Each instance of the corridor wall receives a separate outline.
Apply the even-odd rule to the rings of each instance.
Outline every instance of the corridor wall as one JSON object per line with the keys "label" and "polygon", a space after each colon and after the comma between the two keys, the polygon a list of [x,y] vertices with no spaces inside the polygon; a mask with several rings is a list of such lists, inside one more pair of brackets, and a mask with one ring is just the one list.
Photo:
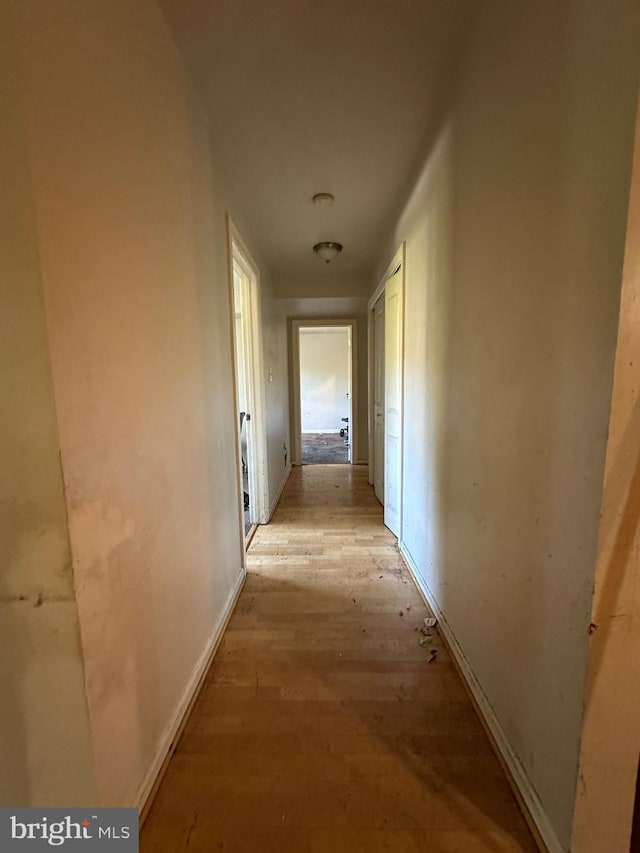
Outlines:
{"label": "corridor wall", "polygon": [[406,241],[405,368],[405,448],[402,549],[435,607],[550,850],[568,850],[576,784],[586,658],[619,302],[638,74],[639,15],[635,3],[614,4],[554,3],[517,4],[485,3],[441,126],[434,136],[421,173],[380,258],[378,278],[402,241]]}
{"label": "corridor wall", "polygon": [[[158,5],[152,0],[115,0],[99,7],[65,0],[51,4],[27,0],[8,5],[17,47],[9,69],[23,98],[24,142],[33,197],[33,224],[26,204],[24,227],[33,231],[33,253],[19,262],[33,267],[33,353],[38,351],[42,407],[47,419],[41,430],[54,530],[41,546],[42,572],[49,571],[70,601],[58,605],[56,626],[68,670],[64,691],[72,691],[68,720],[51,718],[49,735],[63,737],[68,725],[75,729],[70,743],[88,736],[87,706],[91,743],[81,751],[86,767],[65,803],[74,806],[96,780],[101,805],[140,805],[147,795],[194,690],[215,646],[243,578],[229,307],[227,210],[242,229],[242,217],[211,161],[211,131]],[[285,475],[284,445],[287,440],[285,322],[274,307],[264,270],[264,334],[275,382],[267,389],[269,465],[275,495]],[[46,332],[37,326],[37,264],[40,260]],[[33,803],[46,805],[58,797],[51,779],[33,794]],[[34,667],[53,675],[41,643],[34,651]],[[29,719],[36,713],[32,692],[22,713]]]}

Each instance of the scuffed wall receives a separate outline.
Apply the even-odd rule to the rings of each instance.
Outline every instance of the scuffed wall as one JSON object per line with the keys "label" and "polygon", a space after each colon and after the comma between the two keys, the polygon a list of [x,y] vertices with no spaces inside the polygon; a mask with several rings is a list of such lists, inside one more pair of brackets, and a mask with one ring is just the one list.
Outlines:
{"label": "scuffed wall", "polygon": [[16,11],[51,358],[96,769],[102,805],[133,804],[163,744],[193,672],[214,636],[240,573],[239,501],[235,451],[225,206],[210,160],[208,128],[159,9],[152,0],[119,0],[98,6],[65,0],[53,4],[26,0],[15,5]]}
{"label": "scuffed wall", "polygon": [[95,803],[92,748],[84,689],[78,613],[75,601],[46,334],[36,234],[12,15],[9,4],[0,4],[0,196],[0,454],[0,750],[0,806],[58,806]]}
{"label": "scuffed wall", "polygon": [[459,90],[379,265],[380,275],[399,243],[406,240],[404,499],[403,543],[441,608],[540,805],[538,815],[549,826],[552,843],[569,849],[582,713],[583,688],[620,287],[638,66],[638,11],[634,3],[604,4],[562,3],[511,4],[485,3],[460,78]]}

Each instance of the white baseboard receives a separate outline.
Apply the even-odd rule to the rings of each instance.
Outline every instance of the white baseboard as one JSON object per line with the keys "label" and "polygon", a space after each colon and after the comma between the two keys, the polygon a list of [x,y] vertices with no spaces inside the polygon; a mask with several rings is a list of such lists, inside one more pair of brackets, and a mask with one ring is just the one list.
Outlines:
{"label": "white baseboard", "polygon": [[340,429],[311,429],[309,430],[302,430],[301,433],[302,435],[315,434],[339,434]]}
{"label": "white baseboard", "polygon": [[285,469],[284,476],[277,494],[271,504],[269,511],[269,521],[270,521],[274,513],[291,473],[292,463],[288,463]]}
{"label": "white baseboard", "polygon": [[154,758],[144,779],[137,792],[133,806],[139,809],[141,816],[145,817],[156,789],[174,751],[195,699],[207,674],[243,586],[246,576],[245,568],[241,568],[240,574],[230,592],[217,624],[190,675],[172,717],[161,736]]}
{"label": "white baseboard", "polygon": [[399,541],[399,549],[409,569],[418,588],[438,621],[438,626],[446,642],[471,693],[498,750],[513,784],[516,788],[522,803],[549,853],[566,853],[534,788],[520,760],[511,745],[465,654],[429,586],[419,573],[416,564],[404,543]]}

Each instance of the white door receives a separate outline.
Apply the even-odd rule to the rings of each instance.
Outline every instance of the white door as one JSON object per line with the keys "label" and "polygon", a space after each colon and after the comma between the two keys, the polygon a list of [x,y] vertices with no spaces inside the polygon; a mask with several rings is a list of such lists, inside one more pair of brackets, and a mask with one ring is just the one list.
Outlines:
{"label": "white door", "polygon": [[373,342],[374,352],[374,419],[373,430],[374,455],[373,462],[375,495],[384,506],[384,472],[385,412],[384,408],[385,364],[385,299],[383,294],[376,303],[373,310],[374,316]]}
{"label": "white door", "polygon": [[234,346],[235,346],[237,417],[236,424],[239,434],[241,457],[242,497],[242,506],[245,537],[249,532],[251,526],[257,522],[257,491],[255,487],[255,461],[254,432],[252,428],[251,417],[254,410],[252,395],[252,385],[247,345],[248,315],[248,282],[246,273],[234,257],[233,268]]}
{"label": "white door", "polygon": [[384,491],[384,523],[397,537],[400,533],[400,525],[402,490],[402,435],[403,383],[402,379],[403,367],[402,359],[403,339],[403,304],[402,277],[399,267],[385,284],[385,379],[384,398],[385,402],[384,433],[384,456],[385,460]]}
{"label": "white door", "polygon": [[234,319],[233,332],[236,372],[236,395],[238,407],[236,414],[236,427],[240,432],[240,457],[238,461],[241,469],[242,495],[241,506],[245,535],[253,524],[267,523],[269,505],[266,460],[266,443],[263,398],[261,349],[259,280],[257,270],[250,257],[234,235],[230,243],[233,278],[232,303]]}

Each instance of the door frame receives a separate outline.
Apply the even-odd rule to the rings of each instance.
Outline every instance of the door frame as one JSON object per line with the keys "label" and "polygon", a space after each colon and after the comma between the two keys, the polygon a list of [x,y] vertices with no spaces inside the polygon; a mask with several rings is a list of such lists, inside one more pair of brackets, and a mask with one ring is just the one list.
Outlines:
{"label": "door frame", "polygon": [[[369,454],[368,481],[375,491],[377,471],[375,463],[376,457],[376,386],[377,382],[376,371],[377,352],[376,343],[376,307],[382,302],[383,310],[386,309],[385,300],[385,289],[383,288],[378,297],[368,310],[368,329],[369,333],[368,344],[368,355],[371,359],[368,388],[369,393],[368,402],[369,430]],[[383,484],[384,482],[384,465],[383,467]],[[383,436],[383,451],[384,449],[384,434]],[[380,500],[376,490],[376,497]],[[383,335],[386,330],[383,326]],[[384,502],[380,501],[383,506]]]}
{"label": "door frame", "polygon": [[248,454],[252,463],[249,467],[250,495],[255,505],[253,524],[268,524],[269,497],[266,440],[266,414],[264,400],[261,294],[260,272],[231,217],[227,213],[228,258],[231,334],[234,392],[234,424],[236,436],[236,447],[239,494],[238,502],[240,523],[244,542],[244,518],[242,508],[242,469],[239,427],[237,422],[238,412],[236,379],[235,330],[234,264],[238,266],[244,274],[245,280],[242,297],[242,329],[244,356],[247,369],[247,397],[252,426],[247,431]]}
{"label": "door frame", "polygon": [[330,327],[351,327],[351,389],[349,423],[350,456],[351,460],[349,464],[355,465],[357,460],[357,432],[358,424],[357,411],[358,389],[358,375],[357,371],[358,359],[357,322],[356,318],[291,318],[289,322],[289,333],[291,358],[290,383],[291,415],[290,429],[292,444],[292,465],[302,465],[301,434],[300,365],[299,332],[301,328]]}
{"label": "door frame", "polygon": [[404,364],[405,359],[404,350],[405,280],[406,264],[406,245],[404,240],[395,253],[368,302],[367,310],[368,342],[368,442],[369,458],[368,481],[373,487],[375,480],[374,428],[375,337],[374,332],[374,308],[380,297],[384,295],[387,281],[397,273],[400,275],[400,285],[402,296],[403,314],[401,332],[401,397],[400,434],[401,438],[400,447],[400,485],[399,530],[398,541],[402,541],[403,502],[404,452],[404,403],[405,399]]}

